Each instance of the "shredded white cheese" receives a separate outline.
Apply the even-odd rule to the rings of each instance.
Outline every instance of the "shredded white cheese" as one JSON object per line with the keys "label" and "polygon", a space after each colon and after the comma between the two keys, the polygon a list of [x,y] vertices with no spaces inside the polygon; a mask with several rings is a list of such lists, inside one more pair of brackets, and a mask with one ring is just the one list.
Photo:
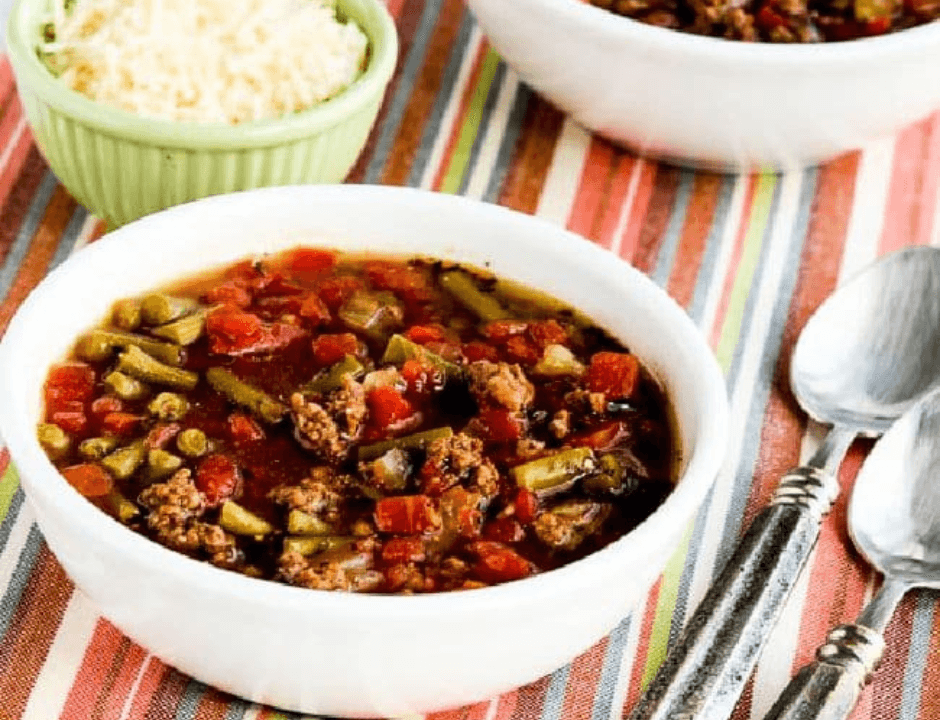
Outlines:
{"label": "shredded white cheese", "polygon": [[343,90],[358,76],[365,63],[367,38],[354,22],[339,22],[332,0],[76,0],[56,0],[40,51],[47,62],[70,87],[92,99],[139,114],[181,121],[238,123],[281,116],[309,108]]}

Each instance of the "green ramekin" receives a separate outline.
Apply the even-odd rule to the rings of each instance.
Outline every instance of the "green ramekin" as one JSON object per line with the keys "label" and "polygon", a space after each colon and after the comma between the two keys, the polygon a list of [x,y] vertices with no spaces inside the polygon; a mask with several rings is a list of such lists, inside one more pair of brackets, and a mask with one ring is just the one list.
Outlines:
{"label": "green ramekin", "polygon": [[157,210],[205,196],[266,186],[342,182],[361,151],[374,123],[397,60],[398,40],[395,25],[382,0],[338,0],[338,9],[359,24],[369,39],[369,64],[359,79],[342,93],[309,110],[276,119],[237,124],[178,122],[145,117],[89,100],[54,78],[36,56],[43,14],[49,7],[49,0],[15,0],[7,25],[6,43],[24,110],[37,144],[54,173],[78,201],[114,228]]}

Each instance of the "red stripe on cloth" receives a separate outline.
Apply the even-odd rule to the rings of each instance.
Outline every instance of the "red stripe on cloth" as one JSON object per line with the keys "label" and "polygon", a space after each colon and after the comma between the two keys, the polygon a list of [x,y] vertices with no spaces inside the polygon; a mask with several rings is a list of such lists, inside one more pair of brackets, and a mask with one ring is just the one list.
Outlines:
{"label": "red stripe on cloth", "polygon": [[164,675],[167,670],[167,666],[152,655],[148,655],[144,660],[146,664],[143,674],[137,686],[130,709],[129,718],[137,719],[144,718],[148,708],[153,702],[154,697],[160,686]]}
{"label": "red stripe on cloth", "polygon": [[610,188],[617,163],[615,152],[609,144],[593,137],[590,143],[578,185],[578,189],[567,220],[568,229],[593,240],[604,247],[609,247],[609,242],[600,236],[599,227],[601,220],[614,200],[610,195]]}
{"label": "red stripe on cloth", "polygon": [[642,615],[635,615],[633,621],[639,619],[642,623],[640,630],[637,648],[635,653],[624,705],[624,716],[635,705],[644,689],[643,680],[646,673],[646,665],[650,649],[650,643],[662,582],[661,577],[655,583],[648,596],[646,607]]}
{"label": "red stripe on cloth", "polygon": [[0,447],[0,477],[2,477],[6,471],[9,465],[10,459],[9,450],[5,447]]}
{"label": "red stripe on cloth", "polygon": [[895,146],[892,171],[885,211],[885,218],[879,246],[879,255],[913,244],[926,244],[929,240],[933,225],[936,206],[937,174],[940,170],[940,131],[936,115],[907,128],[899,134]]}
{"label": "red stripe on cloth", "polygon": [[673,213],[680,175],[679,169],[669,166],[659,166],[653,191],[639,237],[635,252],[631,260],[636,267],[646,273],[650,273],[654,268],[668,225]]}
{"label": "red stripe on cloth", "polygon": [[515,709],[518,699],[518,692],[514,691],[506,694],[499,697],[493,720],[510,720]]}
{"label": "red stripe on cloth", "polygon": [[434,712],[427,715],[425,720],[468,720],[473,709],[483,705],[483,716],[489,703],[477,703],[479,704],[448,709]]}
{"label": "red stripe on cloth", "polygon": [[[5,165],[0,171],[0,206],[4,206],[16,195],[23,177],[24,167],[30,160],[33,153],[39,158],[39,152],[35,147],[31,131],[27,126],[19,136],[9,156]],[[42,165],[44,171],[45,167],[44,161]],[[29,194],[30,200],[33,194]]]}
{"label": "red stripe on cloth", "polygon": [[0,304],[0,335],[5,330],[13,314],[28,294],[42,279],[46,273],[66,227],[75,211],[77,203],[62,186],[56,186],[44,216],[6,296]]}
{"label": "red stripe on cloth", "polygon": [[400,18],[403,6],[404,6],[404,0],[387,0],[387,8],[391,16],[397,20]]}
{"label": "red stripe on cloth", "polygon": [[0,90],[0,97],[2,97],[2,111],[0,111],[0,152],[4,151],[14,137],[14,132],[23,120],[23,111],[21,101],[19,97],[12,88],[8,90]]}
{"label": "red stripe on cloth", "polygon": [[0,644],[0,710],[10,718],[20,717],[61,623],[62,616],[73,591],[73,586],[46,546],[43,544],[28,579],[7,631]]}
{"label": "red stripe on cloth", "polygon": [[175,720],[179,704],[189,683],[189,678],[178,671],[162,663],[162,672],[157,686],[146,709],[146,714],[141,716],[147,720]]}
{"label": "red stripe on cloth", "polygon": [[64,720],[75,718],[91,718],[100,701],[101,694],[109,689],[119,669],[114,666],[114,660],[124,656],[119,651],[126,640],[122,634],[108,622],[101,619],[97,622],[91,639],[86,647],[82,662],[75,676],[60,717]]}
{"label": "red stripe on cloth", "polygon": [[[869,717],[873,720],[894,720],[901,717],[901,705],[904,675],[910,650],[910,644],[916,600],[916,594],[909,594],[899,605],[891,622],[884,633],[886,648],[881,664],[873,677],[870,690],[872,697],[870,715],[864,716],[856,712],[850,716],[851,720],[865,720]],[[922,708],[919,717],[926,719],[936,717],[924,713]]]}
{"label": "red stripe on cloth", "polygon": [[511,709],[511,714],[506,716],[512,720],[538,720],[542,717],[546,695],[551,681],[550,676],[546,676],[534,682],[520,688],[512,694],[515,698],[515,702]]}
{"label": "red stripe on cloth", "polygon": [[565,696],[561,714],[561,718],[587,718],[591,716],[595,697],[603,669],[609,638],[605,637],[571,662]]}
{"label": "red stripe on cloth", "polygon": [[7,56],[5,55],[0,55],[0,95],[4,96],[14,88],[14,78],[11,65]]}
{"label": "red stripe on cloth", "polygon": [[633,161],[638,164],[639,177],[637,181],[632,207],[628,209],[628,217],[620,241],[619,256],[629,262],[633,260],[640,242],[641,231],[643,226],[643,219],[646,215],[651,201],[657,172],[654,164],[638,158]]}
{"label": "red stripe on cloth", "polygon": [[194,715],[194,720],[223,720],[225,717],[230,705],[234,699],[232,695],[213,688],[208,688],[201,697]]}
{"label": "red stripe on cloth", "polygon": [[[819,169],[815,195],[799,269],[782,337],[775,378],[788,378],[790,358],[801,330],[812,313],[836,287],[852,206],[858,155],[853,153]],[[744,521],[749,523],[774,492],[783,473],[798,463],[802,432],[807,418],[798,407],[788,387],[778,382],[772,389],[764,415],[759,452]],[[739,242],[746,226],[743,222]],[[726,281],[726,291],[732,282]]]}
{"label": "red stripe on cloth", "polygon": [[8,254],[16,239],[26,214],[45,173],[47,168],[38,151],[34,146],[30,146],[30,151],[25,159],[22,169],[16,180],[15,187],[2,207],[0,214],[0,264],[4,263]]}
{"label": "red stripe on cloth", "polygon": [[691,303],[709,235],[713,225],[723,180],[721,176],[710,174],[699,174],[695,177],[677,252],[666,290],[681,306],[686,307]]}
{"label": "red stripe on cloth", "polygon": [[124,636],[122,640],[122,646],[123,653],[122,660],[110,682],[108,690],[99,700],[99,715],[102,719],[113,718],[119,718],[137,679],[148,657],[147,652]]}
{"label": "red stripe on cloth", "polygon": [[744,181],[746,185],[744,191],[745,195],[741,210],[741,218],[737,219],[739,224],[727,270],[724,280],[714,322],[710,336],[710,344],[712,348],[718,348],[722,332],[724,319],[727,314],[731,296],[737,275],[737,269],[741,261],[744,243],[749,226],[748,219],[752,211],[757,184],[755,175],[749,175]]}
{"label": "red stripe on cloth", "polygon": [[[453,125],[440,160],[431,188],[439,191],[448,173],[450,163],[464,127],[463,120],[466,116],[472,99],[476,91],[484,60],[488,51],[488,44],[484,41],[480,45],[472,63],[468,79],[459,102]],[[439,67],[443,69],[445,63],[441,62]]]}

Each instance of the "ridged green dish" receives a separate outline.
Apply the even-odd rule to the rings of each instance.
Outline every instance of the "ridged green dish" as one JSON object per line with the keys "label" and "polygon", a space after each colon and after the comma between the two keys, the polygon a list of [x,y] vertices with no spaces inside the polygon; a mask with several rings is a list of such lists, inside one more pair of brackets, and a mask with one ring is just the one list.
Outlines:
{"label": "ridged green dish", "polygon": [[36,53],[43,13],[49,6],[49,0],[15,0],[7,26],[6,43],[24,110],[37,144],[55,174],[78,201],[114,228],[144,215],[200,197],[266,186],[342,182],[364,146],[396,64],[398,41],[395,26],[382,0],[338,0],[338,9],[357,22],[369,38],[369,63],[364,73],[349,89],[316,107],[283,118],[239,124],[177,122],[143,117],[89,100],[57,80],[39,60]]}

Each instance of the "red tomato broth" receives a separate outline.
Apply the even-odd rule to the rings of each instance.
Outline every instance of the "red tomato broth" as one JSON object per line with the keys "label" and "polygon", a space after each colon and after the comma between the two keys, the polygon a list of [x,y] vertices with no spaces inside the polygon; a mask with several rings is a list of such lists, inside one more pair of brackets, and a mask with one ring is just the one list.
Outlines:
{"label": "red tomato broth", "polygon": [[[632,529],[660,504],[674,484],[677,452],[669,405],[661,388],[641,365],[633,385],[599,399],[607,387],[591,377],[592,358],[598,354],[606,366],[636,366],[624,345],[558,302],[500,294],[497,280],[477,269],[463,268],[482,292],[497,297],[512,317],[491,322],[480,319],[439,284],[441,272],[458,267],[431,260],[348,255],[315,249],[245,261],[179,282],[159,292],[208,304],[209,332],[185,348],[183,369],[200,374],[194,389],[180,391],[190,406],[184,417],[167,422],[147,409],[155,394],[169,389],[155,384],[144,399],[115,398],[104,378],[114,369],[116,352],[103,359],[80,357],[80,343],[67,364],[50,372],[46,423],[54,423],[63,386],[70,412],[88,413],[97,403],[120,417],[83,424],[68,416],[62,429],[73,435],[69,450],[53,458],[60,470],[97,461],[79,452],[79,441],[101,434],[115,437],[119,449],[140,435],[148,446],[178,455],[176,441],[182,431],[199,429],[211,444],[202,458],[181,457],[204,508],[184,522],[187,535],[225,536],[224,551],[205,538],[193,548],[153,519],[165,510],[152,496],[169,493],[169,478],[149,476],[146,462],[129,478],[112,477],[114,492],[104,497],[99,472],[88,499],[115,516],[115,493],[137,511],[121,520],[132,529],[187,554],[248,575],[317,588],[386,592],[421,592],[475,588],[554,569],[600,549]],[[345,358],[365,364],[367,374],[393,366],[400,372],[394,382],[364,391],[362,429],[344,456],[327,457],[298,441],[298,418],[291,396]],[[466,474],[454,485],[463,495],[448,494],[448,476],[422,477],[422,472],[450,473],[452,461],[430,468],[423,448],[406,450],[409,468],[403,487],[388,488],[367,476],[356,461],[360,446],[445,427],[480,444],[482,456],[497,472],[496,486],[484,492]],[[622,477],[617,489],[600,488],[598,462],[563,487],[534,492],[516,485],[512,468],[571,448],[591,446],[590,438],[609,435],[616,447],[596,450],[618,453]],[[343,309],[356,292],[391,294],[400,314],[391,330],[421,346],[440,349],[449,366],[436,366],[424,356],[397,363],[381,363],[390,333],[356,329],[341,317]],[[296,489],[316,475],[314,468],[329,468],[323,487],[339,496],[337,512],[318,518],[332,529],[327,541],[287,532],[289,510],[278,488]],[[506,366],[517,363],[534,392],[525,407],[516,411],[475,395],[468,377],[472,362]],[[267,422],[214,388],[204,377],[209,368],[222,368],[292,410],[277,422]],[[580,503],[603,516],[573,548],[547,542],[538,522]],[[583,369],[583,374],[541,378],[531,372],[548,344],[567,346]],[[236,533],[221,527],[220,505],[227,500],[273,528],[261,534]],[[285,559],[289,535],[323,549]],[[571,429],[559,438],[550,427],[562,409],[573,418]],[[325,409],[338,390],[329,395],[302,393],[304,400]],[[252,347],[268,328],[281,328],[276,341]],[[354,573],[344,567],[351,558],[368,569]],[[323,312],[293,312],[301,306],[323,308]],[[592,382],[601,392],[586,398]],[[622,432],[607,432],[615,422]],[[149,336],[146,326],[133,332]]]}

